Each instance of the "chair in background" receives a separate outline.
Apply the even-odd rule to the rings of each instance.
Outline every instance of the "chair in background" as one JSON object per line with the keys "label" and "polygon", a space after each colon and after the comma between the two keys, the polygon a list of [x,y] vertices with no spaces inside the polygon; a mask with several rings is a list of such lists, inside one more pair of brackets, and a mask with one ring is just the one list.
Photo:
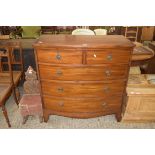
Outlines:
{"label": "chair in background", "polygon": [[107,30],[105,29],[95,29],[94,31],[96,35],[107,35]]}
{"label": "chair in background", "polygon": [[125,37],[130,40],[136,42],[138,38],[139,27],[137,26],[129,26],[125,27]]}
{"label": "chair in background", "polygon": [[[18,85],[21,79],[22,77],[23,79],[23,65],[22,50],[20,44],[19,45],[16,43],[4,42],[6,43],[2,42],[1,41],[0,48],[0,60],[1,58],[0,67],[0,84],[6,84],[10,83],[10,78],[9,65],[11,65],[11,67],[13,78],[15,92],[17,97],[15,98],[19,99],[19,94]],[[16,61],[15,56],[14,58],[15,51],[14,51],[16,48],[16,54],[17,52],[17,48],[18,50],[20,59]],[[19,65],[20,70],[16,70],[15,72],[14,65]],[[8,47],[9,49],[11,51],[8,51]],[[5,62],[2,60],[5,59]],[[9,54],[10,52],[10,56]]]}
{"label": "chair in background", "polygon": [[23,26],[21,27],[22,31],[22,38],[38,38],[40,36],[41,32],[41,26]]}
{"label": "chair in background", "polygon": [[[7,47],[6,49],[5,47],[6,51],[5,58],[7,54],[8,60],[9,70],[7,80],[9,80],[9,81],[5,83],[6,82],[2,83],[4,82],[1,83],[0,81],[0,107],[1,107],[5,118],[8,125],[8,127],[12,127],[11,126],[8,116],[7,111],[5,107],[5,104],[8,98],[11,96],[11,95],[13,91],[14,99],[15,101],[18,106],[18,101],[16,96],[14,83],[13,78],[13,74],[12,70],[10,56],[11,58],[11,49]],[[2,57],[3,57],[3,53],[0,53],[0,62]],[[4,79],[2,72],[0,75],[0,79],[2,78]],[[0,71],[1,70],[3,69],[0,69]],[[1,67],[1,64],[0,66]]]}
{"label": "chair in background", "polygon": [[92,30],[88,29],[74,29],[76,30],[72,31],[72,35],[95,35],[95,34]]}

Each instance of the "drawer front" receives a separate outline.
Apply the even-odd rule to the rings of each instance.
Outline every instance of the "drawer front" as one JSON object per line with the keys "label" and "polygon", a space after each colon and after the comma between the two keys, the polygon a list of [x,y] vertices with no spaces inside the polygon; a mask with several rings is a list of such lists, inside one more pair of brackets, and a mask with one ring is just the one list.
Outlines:
{"label": "drawer front", "polygon": [[81,64],[82,62],[82,53],[81,51],[73,50],[61,50],[52,49],[48,50],[38,50],[37,52],[38,62],[46,63],[59,64]]}
{"label": "drawer front", "polygon": [[130,55],[131,51],[118,50],[114,49],[116,50],[112,49],[113,50],[108,49],[110,50],[96,51],[88,51],[87,54],[87,64],[97,64],[112,63],[128,63],[130,59]]}
{"label": "drawer front", "polygon": [[43,97],[44,103],[44,108],[49,109],[54,111],[65,112],[95,112],[110,111],[114,110],[115,111],[121,107],[121,103],[122,99],[121,96],[117,96],[112,98],[113,99],[107,98],[103,99],[87,98],[89,99],[80,98],[82,99],[66,98],[58,98],[45,96]]}
{"label": "drawer front", "polygon": [[128,66],[129,65],[114,65],[116,66],[106,65],[98,67],[93,67],[95,66],[89,67],[55,67],[43,65],[39,65],[40,74],[40,78],[42,79],[55,80],[66,80],[70,81],[77,80],[81,80],[85,81],[90,80],[108,80],[125,78],[127,76]]}
{"label": "drawer front", "polygon": [[66,82],[52,82],[42,81],[42,90],[43,94],[48,95],[60,97],[99,97],[110,96],[114,94],[122,94],[123,92],[124,85],[125,83],[121,81],[116,81],[113,83],[82,83],[76,82],[78,83]]}

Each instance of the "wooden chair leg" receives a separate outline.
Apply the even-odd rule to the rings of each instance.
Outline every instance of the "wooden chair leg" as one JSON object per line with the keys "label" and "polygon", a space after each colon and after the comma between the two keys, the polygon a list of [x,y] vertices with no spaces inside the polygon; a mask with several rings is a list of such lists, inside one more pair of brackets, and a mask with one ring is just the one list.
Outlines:
{"label": "wooden chair leg", "polygon": [[8,116],[6,109],[4,105],[2,105],[2,111],[8,125],[8,127],[12,127],[11,126]]}
{"label": "wooden chair leg", "polygon": [[16,95],[16,91],[14,87],[13,90],[13,96],[15,101],[17,105],[17,107],[19,103]]}
{"label": "wooden chair leg", "polygon": [[20,94],[19,89],[17,86],[15,89],[16,97],[19,103],[20,98]]}

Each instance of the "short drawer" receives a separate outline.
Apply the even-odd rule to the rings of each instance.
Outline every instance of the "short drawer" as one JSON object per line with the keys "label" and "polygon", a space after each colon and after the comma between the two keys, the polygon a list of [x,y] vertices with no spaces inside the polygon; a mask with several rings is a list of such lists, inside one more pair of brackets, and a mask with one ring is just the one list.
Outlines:
{"label": "short drawer", "polygon": [[42,90],[43,94],[48,95],[60,97],[99,97],[110,96],[114,94],[122,94],[125,82],[121,81],[116,81],[112,83],[94,83],[86,82],[88,83],[74,82],[62,82],[58,81],[58,82],[53,81],[55,82],[42,81]]}
{"label": "short drawer", "polygon": [[112,98],[107,98],[103,99],[99,98],[87,98],[89,99],[82,98],[78,99],[70,98],[59,98],[53,97],[43,96],[44,103],[44,107],[45,109],[49,109],[54,111],[63,112],[72,112],[70,113],[79,112],[94,112],[111,111],[118,111],[119,108],[120,110],[122,100],[121,96],[117,96]]}
{"label": "short drawer", "polygon": [[87,51],[87,64],[97,64],[112,63],[128,63],[130,59],[130,55],[131,51],[121,50],[113,49],[109,49],[107,50],[100,50],[94,51],[96,50],[92,51]]}
{"label": "short drawer", "polygon": [[70,66],[70,67],[49,66],[43,65],[39,65],[40,74],[40,78],[42,79],[55,80],[68,80],[66,81],[81,80],[85,81],[90,80],[91,81],[102,80],[108,80],[117,79],[126,78],[128,70],[128,65],[108,65],[100,66],[94,67],[96,66],[86,67],[87,66],[81,67],[74,67]]}
{"label": "short drawer", "polygon": [[60,64],[81,64],[82,62],[82,52],[77,50],[62,50],[50,49],[48,50],[38,50],[37,53],[38,62],[41,63],[39,62],[45,63]]}

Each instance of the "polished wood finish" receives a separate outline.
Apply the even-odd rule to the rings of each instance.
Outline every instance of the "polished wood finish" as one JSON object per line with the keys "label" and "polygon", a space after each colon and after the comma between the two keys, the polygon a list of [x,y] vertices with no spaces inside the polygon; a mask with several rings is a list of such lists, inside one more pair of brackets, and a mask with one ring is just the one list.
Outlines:
{"label": "polished wood finish", "polygon": [[124,39],[124,37],[119,35],[115,35],[99,36],[91,36],[83,35],[79,36],[65,35],[42,35],[38,40],[34,47],[36,48],[39,47],[39,49],[50,48],[59,48],[64,49],[65,47],[69,49],[72,48],[73,50],[73,48],[83,49],[89,48],[90,49],[94,48],[95,49],[108,49],[113,48],[111,49],[117,48],[124,49],[124,48],[129,50],[130,48],[134,46],[133,43],[126,39]]}
{"label": "polished wood finish", "polygon": [[125,95],[125,90],[133,48],[134,46],[130,41],[121,36],[73,36],[69,35],[49,36],[47,35],[40,38],[36,44],[34,44],[37,66],[39,79],[41,86],[41,93],[43,105],[44,117],[44,121],[47,122],[50,114],[62,115],[69,117],[84,118],[88,118],[100,116],[110,114],[115,114],[118,121],[120,121],[121,117],[121,109],[123,96]]}
{"label": "polished wood finish", "polygon": [[138,46],[140,47],[135,47],[133,51],[132,60],[132,64],[135,60],[136,62],[141,61],[145,61],[151,59],[154,55],[154,51],[146,46]]}
{"label": "polished wood finish", "polygon": [[[111,83],[107,83],[101,82],[99,83],[95,82],[91,82],[91,83],[87,81],[88,82],[80,82],[76,83],[71,81],[72,82],[62,81],[52,82],[46,81],[42,81],[42,92],[43,94],[47,94],[52,96],[65,97],[98,97],[109,96],[116,94],[122,94],[125,84],[126,83],[120,80],[121,81],[111,81]],[[115,84],[113,83],[116,82]]]}
{"label": "polished wood finish", "polygon": [[126,52],[123,51],[125,50],[115,49],[109,49],[107,50],[97,50],[87,51],[87,64],[103,64],[107,63],[109,64],[113,63],[111,64],[116,63],[126,63],[130,60],[130,56],[129,56],[131,52],[130,50],[126,50]]}
{"label": "polished wood finish", "polygon": [[88,80],[92,81],[109,80],[115,80],[116,76],[121,79],[122,79],[125,77],[126,77],[128,70],[128,65],[118,65],[112,66],[112,65],[94,66],[65,66],[43,65],[39,65],[40,71],[40,75],[41,79],[57,80],[61,80],[72,81],[73,77],[75,81],[76,80],[81,80],[81,77],[83,77],[82,81],[88,81]]}
{"label": "polished wood finish", "polygon": [[[71,50],[67,49],[69,50],[60,50],[60,51],[55,49],[52,49],[48,50],[39,50],[38,55],[38,62],[50,63],[54,64],[52,63],[57,64],[57,63],[60,64],[81,64],[82,62],[82,55],[81,51]],[[67,51],[67,56],[66,54]],[[46,51],[46,55],[45,53]],[[71,58],[73,59],[70,59]]]}
{"label": "polished wood finish", "polygon": [[[32,46],[32,43],[33,45],[36,41],[37,43],[37,39],[25,39],[21,38],[23,39],[12,39],[4,40],[0,40],[0,42],[10,42],[14,44],[14,42],[20,42],[22,47],[23,59],[24,71],[26,71],[30,64],[35,70],[36,68],[36,67],[34,55],[34,50]],[[145,64],[148,59],[146,61],[146,55],[149,56],[148,54],[149,54],[148,52],[144,53],[137,53],[137,52],[135,53],[134,51],[133,55],[133,59],[135,59],[131,61],[136,65],[139,64],[137,65],[141,64]],[[16,69],[17,68],[18,69],[17,67],[20,65],[14,65]],[[48,36],[46,35],[41,35],[41,37]],[[145,59],[144,61],[140,58],[144,58]],[[14,54],[17,55],[17,52]],[[122,33],[123,35],[125,34],[123,33]],[[141,29],[140,27],[139,30]],[[140,41],[139,38],[138,40]],[[4,65],[4,62],[3,63]]]}
{"label": "polished wood finish", "polygon": [[44,96],[44,104],[46,109],[52,109],[50,110],[72,113],[81,112],[85,112],[87,113],[94,112],[111,111],[112,108],[114,112],[118,108],[119,108],[121,100],[120,96],[115,95],[117,96],[110,99],[108,98],[110,97],[100,98],[77,98],[76,100],[73,98],[64,98]]}

